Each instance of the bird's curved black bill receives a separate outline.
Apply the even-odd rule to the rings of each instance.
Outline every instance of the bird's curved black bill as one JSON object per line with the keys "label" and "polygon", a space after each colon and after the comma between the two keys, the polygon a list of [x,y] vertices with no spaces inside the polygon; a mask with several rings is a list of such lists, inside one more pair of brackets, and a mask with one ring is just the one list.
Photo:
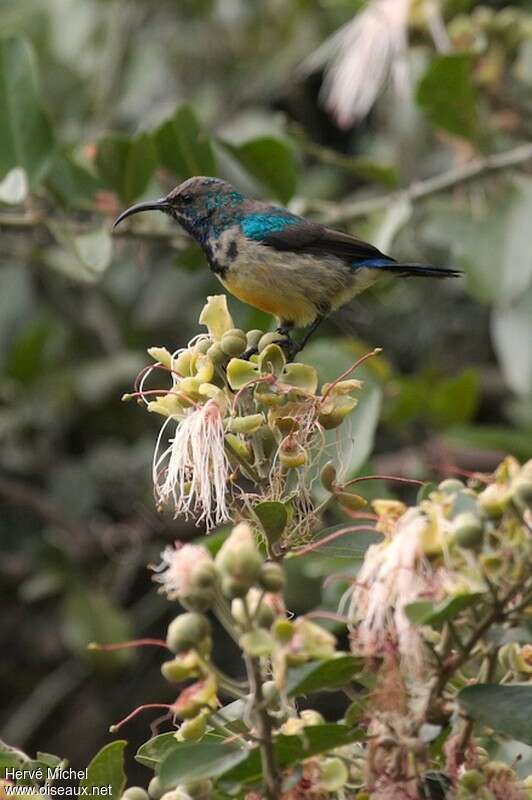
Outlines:
{"label": "bird's curved black bill", "polygon": [[114,228],[124,220],[133,215],[141,212],[153,210],[162,211],[168,210],[169,204],[165,198],[153,201],[141,202],[134,205],[122,212],[118,218],[114,221],[113,228]]}

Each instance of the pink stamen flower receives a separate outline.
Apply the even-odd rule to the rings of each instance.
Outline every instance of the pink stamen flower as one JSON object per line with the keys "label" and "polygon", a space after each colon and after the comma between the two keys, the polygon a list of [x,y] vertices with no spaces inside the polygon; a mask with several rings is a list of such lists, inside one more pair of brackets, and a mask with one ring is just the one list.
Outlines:
{"label": "pink stamen flower", "polygon": [[164,593],[169,600],[177,600],[190,592],[195,574],[199,566],[207,562],[212,562],[212,558],[206,548],[197,545],[176,543],[175,546],[168,545],[161,554],[161,563],[154,568],[155,574],[153,580],[160,584],[159,592]]}

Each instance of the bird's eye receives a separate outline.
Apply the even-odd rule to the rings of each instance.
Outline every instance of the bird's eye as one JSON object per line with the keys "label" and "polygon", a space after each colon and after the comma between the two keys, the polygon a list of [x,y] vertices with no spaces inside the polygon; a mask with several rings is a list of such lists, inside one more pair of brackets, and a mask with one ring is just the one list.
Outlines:
{"label": "bird's eye", "polygon": [[180,195],[180,200],[183,205],[188,205],[193,202],[193,198],[192,194],[185,193]]}

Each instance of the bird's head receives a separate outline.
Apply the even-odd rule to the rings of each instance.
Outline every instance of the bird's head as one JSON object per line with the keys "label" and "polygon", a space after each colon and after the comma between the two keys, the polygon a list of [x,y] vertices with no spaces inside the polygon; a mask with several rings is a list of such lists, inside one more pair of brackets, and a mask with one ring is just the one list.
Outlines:
{"label": "bird's head", "polygon": [[114,227],[130,216],[141,212],[154,210],[169,214],[190,233],[201,241],[214,230],[226,227],[238,221],[240,207],[245,198],[231,184],[216,178],[202,176],[189,178],[171,191],[167,196],[156,200],[138,203],[125,210],[114,223]]}

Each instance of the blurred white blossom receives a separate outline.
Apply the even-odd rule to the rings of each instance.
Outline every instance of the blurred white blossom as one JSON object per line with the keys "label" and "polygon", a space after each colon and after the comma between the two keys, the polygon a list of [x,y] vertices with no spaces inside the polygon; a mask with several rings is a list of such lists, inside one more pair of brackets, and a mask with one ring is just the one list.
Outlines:
{"label": "blurred white blossom", "polygon": [[165,594],[169,600],[177,600],[181,597],[188,594],[192,588],[193,580],[199,566],[205,563],[212,563],[212,558],[206,548],[197,545],[176,543],[175,546],[168,545],[161,554],[162,561],[158,566],[153,568],[155,573],[153,580],[161,585],[159,591]]}
{"label": "blurred white blossom", "polygon": [[325,104],[341,127],[348,127],[368,113],[390,76],[398,93],[403,97],[409,88],[406,57],[408,16],[411,0],[371,0],[366,8],[329,38],[306,62],[305,66],[310,72],[327,65],[322,91]]}

